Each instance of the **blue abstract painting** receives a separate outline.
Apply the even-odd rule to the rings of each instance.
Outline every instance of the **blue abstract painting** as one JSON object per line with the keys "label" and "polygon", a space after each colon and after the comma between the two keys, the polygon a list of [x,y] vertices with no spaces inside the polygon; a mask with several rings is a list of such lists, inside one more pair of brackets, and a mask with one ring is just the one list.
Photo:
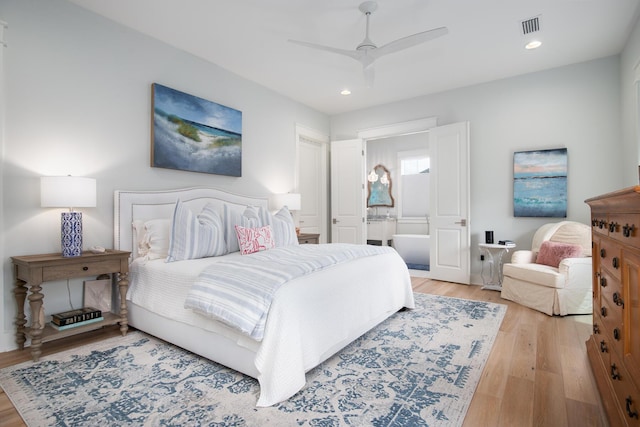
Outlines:
{"label": "blue abstract painting", "polygon": [[239,177],[241,176],[242,134],[242,112],[219,104],[154,83],[152,87],[152,105],[151,166],[156,167]]}
{"label": "blue abstract painting", "polygon": [[567,148],[562,149],[556,149],[516,152],[514,154],[514,217],[567,217]]}

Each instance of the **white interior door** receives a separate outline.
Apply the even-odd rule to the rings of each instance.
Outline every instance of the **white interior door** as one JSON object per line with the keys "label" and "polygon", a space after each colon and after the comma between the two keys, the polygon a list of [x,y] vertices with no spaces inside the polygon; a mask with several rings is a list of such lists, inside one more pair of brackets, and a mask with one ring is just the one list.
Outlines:
{"label": "white interior door", "polygon": [[469,176],[469,122],[463,122],[429,129],[429,146],[431,155],[430,176],[431,174],[430,198],[431,214],[430,218],[431,242],[430,277],[434,279],[466,284],[470,282]]}
{"label": "white interior door", "polygon": [[327,164],[327,144],[309,139],[299,134],[297,148],[298,157],[297,190],[301,195],[301,210],[296,212],[301,233],[315,233],[320,234],[319,240],[321,244],[327,242]]}
{"label": "white interior door", "polygon": [[364,188],[365,168],[364,145],[361,139],[337,141],[331,142],[331,209],[332,213],[331,236],[331,243],[347,243],[362,244],[366,243],[365,220],[365,192]]}

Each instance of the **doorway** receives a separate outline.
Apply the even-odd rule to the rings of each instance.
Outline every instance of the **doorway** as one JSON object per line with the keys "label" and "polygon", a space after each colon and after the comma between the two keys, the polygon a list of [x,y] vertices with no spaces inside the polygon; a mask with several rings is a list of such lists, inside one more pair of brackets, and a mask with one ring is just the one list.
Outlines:
{"label": "doorway", "polygon": [[329,137],[304,126],[296,125],[296,158],[295,191],[301,195],[301,207],[300,211],[295,212],[301,233],[319,234],[319,243],[326,243],[328,239],[327,223],[328,213],[327,191],[328,187],[327,156]]}
{"label": "doorway", "polygon": [[[365,189],[364,152],[368,141],[387,137],[411,134],[428,131],[431,164],[430,205],[431,209],[430,234],[431,277],[440,280],[469,284],[470,280],[469,184],[469,124],[465,122],[438,127],[435,118],[428,118],[419,120],[391,125],[359,132],[359,140],[332,142],[332,171],[331,193],[332,200],[355,199],[365,200]],[[341,224],[343,219],[335,203],[332,207],[332,242],[357,243],[366,243],[366,217],[362,203],[361,223],[352,225],[355,231],[351,233],[335,233],[336,223]],[[361,143],[363,155],[358,164],[355,153],[352,160],[343,169],[334,164],[334,147],[338,148],[341,143],[357,146],[357,142]],[[342,237],[362,237],[354,241],[343,241]],[[354,179],[340,179],[354,174],[354,170],[358,171]],[[361,194],[356,199],[353,194]]]}

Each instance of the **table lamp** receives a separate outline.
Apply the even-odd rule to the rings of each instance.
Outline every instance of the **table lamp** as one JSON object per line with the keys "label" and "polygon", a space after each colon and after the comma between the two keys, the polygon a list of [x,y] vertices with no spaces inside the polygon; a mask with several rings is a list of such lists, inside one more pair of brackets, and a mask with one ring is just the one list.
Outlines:
{"label": "table lamp", "polygon": [[301,195],[298,193],[283,193],[273,195],[270,200],[272,208],[279,209],[283,207],[283,206],[287,206],[288,210],[292,212],[297,211],[301,209]]}
{"label": "table lamp", "polygon": [[68,176],[60,177],[41,177],[41,207],[69,208],[69,212],[61,212],[61,248],[63,257],[74,257],[82,255],[82,212],[74,212],[74,208],[85,207],[96,207],[96,180],[91,178]]}

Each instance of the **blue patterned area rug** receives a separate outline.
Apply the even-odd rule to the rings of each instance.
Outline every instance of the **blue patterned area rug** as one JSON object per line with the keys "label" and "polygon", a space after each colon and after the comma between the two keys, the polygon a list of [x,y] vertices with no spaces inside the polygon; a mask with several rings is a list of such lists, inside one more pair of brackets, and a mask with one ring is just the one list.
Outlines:
{"label": "blue patterned area rug", "polygon": [[0,370],[0,384],[29,426],[122,426],[127,425],[208,426],[456,426],[462,423],[506,310],[505,305],[421,294],[416,294],[416,309],[400,311],[316,368],[307,373],[307,386],[287,401],[268,408],[255,407],[259,388],[256,380],[138,332],[44,357],[37,363],[27,362]]}

